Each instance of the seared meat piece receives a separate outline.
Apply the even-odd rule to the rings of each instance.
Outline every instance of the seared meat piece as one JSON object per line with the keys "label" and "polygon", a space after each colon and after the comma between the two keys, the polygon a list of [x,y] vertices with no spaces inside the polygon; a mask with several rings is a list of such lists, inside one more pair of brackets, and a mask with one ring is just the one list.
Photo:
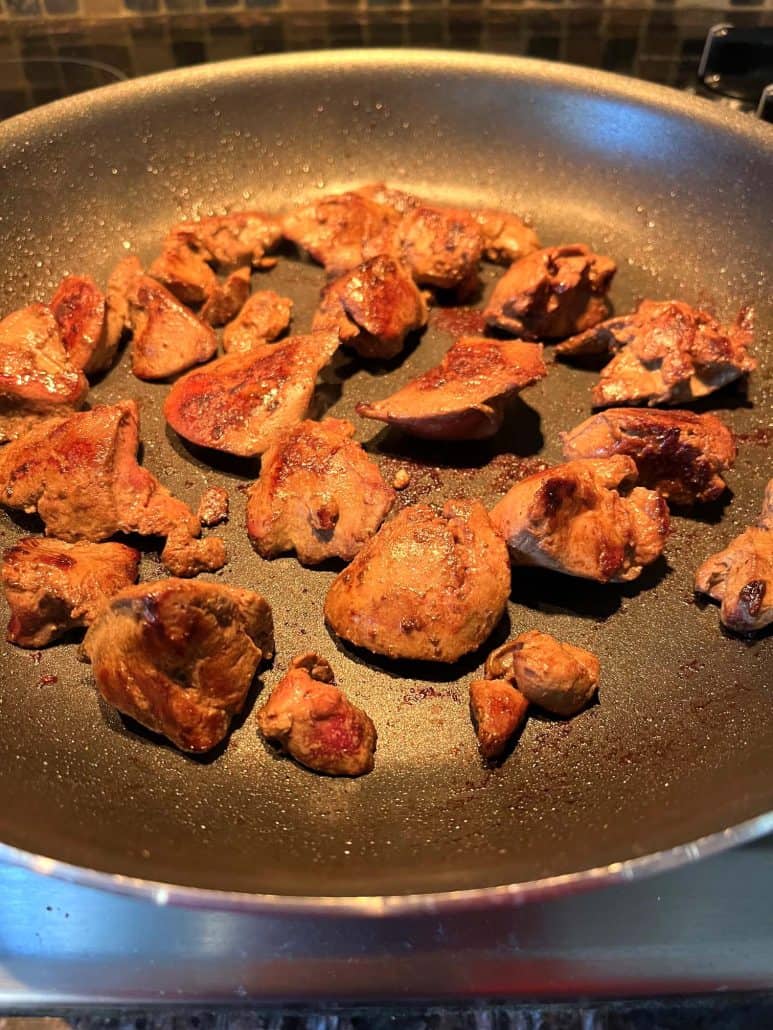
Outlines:
{"label": "seared meat piece", "polygon": [[186,245],[180,243],[166,247],[148,268],[148,275],[162,283],[178,300],[187,305],[199,305],[205,303],[218,289],[219,283],[216,275],[201,255]]}
{"label": "seared meat piece", "polygon": [[201,305],[200,318],[209,325],[216,326],[225,324],[236,316],[249,296],[251,273],[249,267],[241,267],[230,273],[222,284],[200,253],[183,244],[178,244],[166,248],[149,268],[148,274],[159,281],[182,303],[190,305]]}
{"label": "seared meat piece", "polygon": [[541,249],[541,244],[535,231],[516,215],[505,211],[490,209],[479,209],[472,212],[483,236],[484,245],[483,256],[491,262],[508,265],[531,253]]}
{"label": "seared meat piece", "polygon": [[427,305],[412,279],[398,262],[387,256],[377,256],[364,263],[329,285],[323,292],[321,303],[313,322],[313,331],[329,331],[337,333],[341,342],[366,358],[391,359],[402,350],[407,334],[427,324]]}
{"label": "seared meat piece", "polygon": [[[479,227],[483,241],[483,254],[489,261],[508,264],[536,250],[540,249],[541,245],[535,232],[518,216],[509,212],[495,209],[474,209],[469,212]],[[421,198],[402,190],[390,187],[383,183],[371,183],[355,190],[362,196],[392,210],[396,215],[401,216],[416,208],[427,206],[427,202]],[[432,208],[454,212],[460,210],[436,204]]]}
{"label": "seared meat piece", "polygon": [[663,302],[645,301],[640,305],[623,337],[628,341],[603,370],[592,395],[595,407],[622,404],[647,404],[651,406],[687,402],[706,395],[756,369],[757,363],[747,352],[752,340],[753,319],[751,311],[743,310],[733,325],[723,326],[710,315],[677,301]]}
{"label": "seared meat piece", "polygon": [[43,417],[72,411],[82,407],[90,385],[82,372],[73,366],[63,345],[57,323],[50,309],[42,304],[33,304],[9,315],[0,322],[0,442],[13,439],[23,433]]}
{"label": "seared meat piece", "polygon": [[396,216],[391,210],[374,202],[354,191],[337,195],[331,195],[293,209],[282,221],[283,234],[310,255],[313,259],[323,265],[330,276],[339,276],[361,264],[365,258],[364,247],[368,241],[380,235],[389,224],[396,221]]}
{"label": "seared meat piece", "polygon": [[637,465],[640,485],[656,490],[676,505],[710,502],[718,498],[727,487],[720,474],[731,468],[737,455],[733,433],[720,419],[710,414],[700,415],[687,411],[638,410],[624,409],[610,409],[590,417],[568,433],[561,434],[566,459],[587,458],[607,458],[619,453],[633,458]]}
{"label": "seared meat piece", "polygon": [[568,244],[538,250],[515,262],[496,285],[484,313],[488,324],[527,339],[560,339],[589,328],[602,320],[607,312],[606,296],[617,267],[611,258],[595,254],[585,244]]}
{"label": "seared meat piece", "polygon": [[[200,539],[201,525],[199,521],[182,502],[169,495],[157,506],[162,509],[161,515],[154,517],[161,528],[154,533],[147,529],[137,530],[148,535],[166,535],[166,542],[160,557],[165,569],[174,576],[188,578],[196,576],[202,572],[213,572],[223,567],[228,560],[225,546],[222,540],[216,537]],[[185,522],[170,525],[172,511],[179,507],[184,509]],[[158,488],[166,495],[167,491],[162,487]],[[153,520],[149,520],[146,524],[151,525]]]}
{"label": "seared meat piece", "polygon": [[638,577],[643,567],[656,559],[662,552],[669,526],[668,510],[665,500],[658,494],[640,487],[632,488],[637,478],[636,465],[630,457],[618,455],[607,459],[589,459],[572,461],[529,476],[515,484],[491,512],[492,523],[507,542],[513,565],[535,565],[602,582],[631,580]]}
{"label": "seared meat piece", "polygon": [[359,415],[396,425],[412,435],[432,439],[481,439],[494,435],[503,423],[506,402],[510,396],[545,376],[547,371],[543,362],[541,345],[464,336],[450,348],[440,363],[383,400],[372,403],[360,403],[355,407]]}
{"label": "seared meat piece", "polygon": [[123,401],[38,427],[0,451],[0,505],[40,515],[49,534],[70,542],[82,540],[101,541],[120,531],[168,537],[161,558],[167,568],[179,575],[195,575],[198,571],[219,569],[227,560],[221,539],[200,540],[200,522],[184,503],[173,497],[150,472],[138,465],[139,425],[136,401]]}
{"label": "seared meat piece", "polygon": [[417,283],[447,288],[459,288],[477,280],[477,270],[483,247],[483,238],[479,227],[472,215],[460,209],[430,205],[398,190],[390,190],[379,183],[356,191],[327,197],[294,210],[283,218],[283,233],[325,267],[330,276],[340,276],[373,257],[389,255],[404,264]]}
{"label": "seared meat piece", "polygon": [[411,209],[422,205],[424,201],[417,196],[397,188],[391,187],[382,182],[367,184],[357,188],[354,192],[379,205],[388,208],[395,216],[401,216]]}
{"label": "seared meat piece", "polygon": [[479,226],[470,213],[460,209],[421,204],[408,208],[398,221],[385,224],[380,234],[365,240],[362,250],[366,259],[386,253],[402,263],[410,272],[414,280],[419,284],[448,289],[467,289],[472,285],[477,285],[478,269],[483,249],[483,237]]}
{"label": "seared meat piece", "polygon": [[292,660],[288,671],[257,715],[259,727],[265,739],[276,743],[299,763],[314,771],[330,775],[360,776],[373,770],[377,736],[374,724],[365,712],[353,705],[334,684],[333,672],[326,660],[310,652]]}
{"label": "seared meat piece", "polygon": [[481,754],[486,760],[500,757],[515,734],[525,721],[528,707],[528,702],[524,695],[509,682],[503,679],[477,679],[470,684],[470,707]]}
{"label": "seared meat piece", "polygon": [[205,369],[189,373],[174,384],[167,397],[164,410],[167,421],[181,436],[195,444],[243,456],[262,454],[281,432],[303,419],[311,401],[317,376],[337,348],[338,340],[331,336],[314,334],[306,336],[294,336],[281,343],[258,346],[245,353],[231,353],[213,362]]}
{"label": "seared meat piece", "polygon": [[[555,351],[556,355],[567,360],[615,354],[629,344],[636,336],[639,331],[639,324],[635,315],[616,316],[601,322],[594,326],[557,344]],[[652,302],[644,301],[645,305]]]}
{"label": "seared meat piece", "polygon": [[239,268],[228,275],[223,283],[218,283],[216,289],[201,309],[200,315],[203,321],[212,326],[222,326],[229,322],[237,316],[250,295],[251,273],[249,268]]}
{"label": "seared meat piece", "polygon": [[262,212],[244,211],[222,216],[209,216],[196,221],[180,222],[169,231],[164,249],[181,245],[187,246],[198,254],[206,261],[215,265],[222,271],[231,271],[242,266],[260,266],[264,261],[265,254],[277,244],[281,237],[281,226],[279,220]]}
{"label": "seared meat piece", "polygon": [[698,569],[695,578],[695,590],[720,603],[720,620],[727,628],[740,633],[756,632],[773,623],[773,532],[769,529],[750,527],[731,542],[728,547],[707,559]]}
{"label": "seared meat piece", "polygon": [[85,635],[83,650],[92,664],[97,688],[107,702],[149,729],[165,736],[180,749],[192,752],[208,752],[225,738],[232,718],[241,711],[259,663],[272,657],[274,649],[272,614],[268,602],[252,591],[206,582],[192,582],[171,578],[129,587],[113,597]]}
{"label": "seared meat piece", "polygon": [[274,341],[288,329],[291,320],[293,301],[270,290],[256,291],[249,297],[235,319],[225,326],[222,339],[224,352],[245,352],[257,345],[262,345]]}
{"label": "seared meat piece", "polygon": [[125,258],[116,265],[108,280],[106,296],[106,326],[105,331],[106,347],[115,353],[124,334],[130,328],[129,305],[129,296],[137,279],[142,275],[142,267],[137,257],[132,255]]}
{"label": "seared meat piece", "polygon": [[135,549],[116,543],[68,543],[52,539],[27,537],[20,540],[3,554],[2,583],[11,613],[7,635],[9,641],[23,647],[35,648],[44,646],[73,628],[89,625],[109,597],[136,581],[140,555]]}
{"label": "seared meat piece", "polygon": [[350,561],[377,530],[394,503],[394,491],[385,484],[379,468],[353,438],[354,426],[346,420],[327,419],[321,422],[304,421],[281,435],[266,451],[262,461],[260,478],[250,491],[247,507],[247,527],[249,536],[260,555],[265,559],[294,549],[303,564],[316,564],[334,556]]}
{"label": "seared meat piece", "polygon": [[767,485],[762,513],[757,525],[747,529],[732,541],[727,548],[711,556],[697,569],[694,589],[720,603],[720,620],[728,628],[739,633],[756,632],[773,623],[773,479]]}
{"label": "seared meat piece", "polygon": [[221,487],[214,486],[206,489],[200,500],[197,515],[202,525],[209,527],[217,525],[227,520],[229,512],[229,496],[226,490]]}
{"label": "seared meat piece", "polygon": [[332,583],[324,604],[325,616],[334,633],[355,645],[391,657],[452,662],[481,645],[502,617],[511,588],[506,549],[479,501],[447,501],[440,514],[423,503],[403,509],[376,534]]}
{"label": "seared meat piece", "polygon": [[217,350],[217,340],[214,332],[175,298],[165,287],[149,276],[139,276],[134,280],[129,295],[129,316],[133,332],[132,355],[132,371],[138,378],[152,380],[168,378],[210,359]]}
{"label": "seared meat piece", "polygon": [[88,375],[98,373],[109,368],[115,355],[116,346],[108,338],[106,318],[106,297],[91,278],[84,276],[68,276],[63,279],[50,303],[51,310],[57,323],[64,348],[75,368],[80,369]]}
{"label": "seared meat piece", "polygon": [[528,631],[492,652],[486,663],[485,672],[487,677],[501,677],[516,686],[529,702],[559,716],[573,716],[587,705],[597,691],[600,671],[599,659],[589,651],[559,641],[550,635],[539,631]]}

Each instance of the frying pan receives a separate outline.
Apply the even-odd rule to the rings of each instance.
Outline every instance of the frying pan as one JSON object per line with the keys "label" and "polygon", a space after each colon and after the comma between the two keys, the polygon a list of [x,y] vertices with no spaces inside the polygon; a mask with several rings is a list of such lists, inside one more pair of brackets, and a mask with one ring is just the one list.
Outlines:
{"label": "frying pan", "polygon": [[[743,639],[721,633],[716,608],[693,603],[693,569],[755,518],[770,468],[771,221],[773,134],[752,119],[659,87],[556,64],[458,54],[374,51],[283,56],[184,70],[110,87],[26,114],[0,127],[2,311],[48,295],[64,272],[86,272],[104,281],[115,260],[130,250],[150,260],[167,226],[183,216],[241,206],[274,209],[354,183],[382,178],[444,201],[502,206],[529,215],[547,243],[581,240],[619,260],[612,301],[622,313],[642,297],[680,297],[731,318],[742,303],[756,305],[761,369],[748,386],[724,391],[702,405],[724,414],[742,440],[727,498],[690,518],[676,517],[666,556],[631,584],[602,586],[536,570],[516,570],[509,612],[488,646],[533,627],[597,652],[604,672],[599,703],[568,723],[533,715],[505,763],[486,769],[478,758],[467,707],[467,684],[480,669],[487,648],[450,667],[390,662],[350,649],[327,634],[321,603],[337,568],[302,569],[292,557],[265,562],[252,552],[244,531],[244,492],[259,465],[190,448],[164,427],[160,412],[167,385],[138,383],[123,362],[92,389],[91,402],[135,396],[141,403],[145,464],[193,506],[206,483],[224,484],[231,494],[232,516],[223,531],[232,557],[221,578],[263,592],[275,609],[278,657],[261,675],[227,746],[204,760],[186,757],[101,704],[77,655],[77,639],[33,655],[3,644],[0,701],[0,834],[2,857],[77,880],[197,904],[378,912],[522,898],[659,869],[773,828],[773,676],[769,638]],[[358,437],[389,473],[407,463],[413,480],[399,503],[478,495],[489,505],[536,462],[559,459],[558,433],[587,416],[594,373],[554,364],[546,380],[514,402],[502,433],[488,443],[422,444],[356,417],[353,404],[385,394],[436,362],[455,334],[476,322],[439,307],[421,340],[388,366],[366,364],[342,352],[321,378],[314,411],[354,419]],[[258,692],[272,689],[294,654],[312,648],[330,659],[343,688],[372,715],[380,733],[375,772],[354,782],[314,776],[268,750],[257,736],[253,712]],[[290,257],[257,281],[294,297],[297,330],[307,329],[323,277],[318,267]],[[3,543],[40,526],[35,519],[2,517]],[[161,574],[152,548],[144,559],[143,578]]]}

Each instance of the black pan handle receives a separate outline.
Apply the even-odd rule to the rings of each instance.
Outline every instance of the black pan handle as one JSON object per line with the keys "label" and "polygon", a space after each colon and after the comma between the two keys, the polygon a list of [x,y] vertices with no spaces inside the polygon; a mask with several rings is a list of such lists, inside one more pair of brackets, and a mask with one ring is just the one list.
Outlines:
{"label": "black pan handle", "polygon": [[698,77],[703,87],[712,92],[744,101],[755,106],[759,103],[758,113],[760,117],[770,120],[770,97],[764,102],[764,93],[773,83],[773,27],[738,27],[728,23],[721,23],[712,27],[708,33],[698,71]]}
{"label": "black pan handle", "polygon": [[773,84],[766,87],[763,91],[760,98],[756,113],[759,118],[768,122],[773,123]]}

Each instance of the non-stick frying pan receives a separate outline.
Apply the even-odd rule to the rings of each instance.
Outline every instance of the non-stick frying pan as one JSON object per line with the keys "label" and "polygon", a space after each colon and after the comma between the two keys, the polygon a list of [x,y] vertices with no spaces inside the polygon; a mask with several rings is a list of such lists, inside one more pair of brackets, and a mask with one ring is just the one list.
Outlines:
{"label": "non-stick frying pan", "polygon": [[[622,313],[640,297],[683,298],[731,318],[742,303],[756,306],[761,370],[746,389],[728,389],[702,406],[722,413],[740,435],[740,453],[726,500],[689,518],[677,517],[665,559],[631,585],[603,586],[539,571],[517,571],[507,620],[491,641],[537,626],[598,653],[604,674],[599,703],[569,722],[533,716],[509,758],[497,769],[481,765],[469,720],[466,689],[486,650],[449,667],[389,662],[341,646],[323,627],[322,600],[337,568],[302,569],[292,556],[267,563],[252,552],[244,531],[244,488],[257,474],[258,464],[190,449],[165,428],[160,412],[167,385],[142,384],[129,374],[126,359],[91,392],[93,402],[136,396],[141,401],[145,464],[194,506],[206,482],[223,483],[231,493],[232,517],[224,532],[232,557],[222,580],[262,591],[274,607],[278,649],[225,748],[204,760],[186,757],[102,705],[72,642],[32,655],[3,644],[0,699],[0,833],[2,856],[89,882],[212,904],[325,905],[369,911],[518,896],[658,868],[773,827],[773,672],[769,639],[744,640],[721,632],[716,609],[693,603],[692,571],[756,516],[770,468],[771,212],[773,193],[773,132],[752,119],[666,89],[589,71],[525,60],[418,52],[370,51],[249,60],[165,74],[66,100],[10,121],[0,128],[2,311],[49,296],[63,272],[86,272],[103,281],[116,260],[130,250],[149,260],[168,225],[183,216],[241,206],[276,208],[349,184],[383,178],[439,199],[500,206],[530,215],[546,242],[584,240],[620,262],[612,300]],[[413,479],[401,502],[475,495],[490,504],[536,461],[559,458],[558,433],[587,416],[594,373],[555,364],[546,380],[513,404],[504,430],[490,443],[422,444],[354,416],[355,400],[382,396],[435,361],[459,331],[475,321],[439,309],[424,337],[403,360],[382,368],[341,354],[322,377],[315,410],[354,419],[358,437],[388,470],[411,463]],[[255,732],[254,697],[274,686],[293,654],[312,648],[331,659],[341,685],[375,719],[380,735],[375,772],[354,782],[317,777],[268,751]],[[257,278],[296,300],[296,328],[307,329],[322,279],[319,268],[290,257]],[[40,523],[2,517],[3,543]],[[144,579],[161,573],[152,551],[143,564]]]}

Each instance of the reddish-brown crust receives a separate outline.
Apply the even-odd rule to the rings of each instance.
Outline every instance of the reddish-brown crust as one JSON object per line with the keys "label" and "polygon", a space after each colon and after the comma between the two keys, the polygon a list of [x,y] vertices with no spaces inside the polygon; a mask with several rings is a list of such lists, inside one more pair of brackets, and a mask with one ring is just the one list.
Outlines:
{"label": "reddish-brown crust", "polygon": [[415,388],[426,391],[434,391],[452,382],[460,386],[469,382],[488,384],[494,376],[498,376],[505,372],[521,380],[533,381],[534,371],[541,363],[538,359],[539,351],[521,346],[517,353],[526,355],[530,360],[530,367],[526,368],[521,363],[508,360],[513,345],[483,338],[464,338],[456,343],[446,354],[439,365],[429,370],[415,381]]}
{"label": "reddish-brown crust", "polygon": [[326,419],[318,423],[306,420],[282,435],[263,456],[260,478],[250,491],[247,508],[247,531],[256,549],[265,558],[294,549],[302,563],[315,564],[333,556],[351,560],[378,528],[394,502],[394,491],[384,483],[378,466],[352,438],[354,427],[347,420]]}
{"label": "reddish-brown crust", "polygon": [[105,345],[112,359],[124,335],[130,329],[129,308],[129,295],[137,278],[142,275],[142,266],[136,255],[129,255],[118,262],[112,271],[108,280],[106,294]]}
{"label": "reddish-brown crust", "polygon": [[468,288],[477,278],[478,268],[483,249],[483,239],[480,228],[473,216],[468,211],[420,203],[409,208],[395,225],[387,228],[381,237],[368,242],[364,248],[365,257],[372,257],[379,253],[390,253],[406,265],[416,282],[425,285],[448,289]]}
{"label": "reddish-brown crust", "polygon": [[368,241],[378,236],[395,218],[393,212],[357,193],[350,192],[326,197],[294,209],[282,219],[283,234],[324,266],[330,275],[340,275],[362,263],[365,258],[364,249]]}
{"label": "reddish-brown crust", "polygon": [[357,191],[328,197],[293,210],[283,220],[283,233],[322,263],[331,276],[338,276],[377,256],[390,255],[406,266],[416,282],[441,288],[466,289],[477,284],[477,273],[483,247],[483,236],[479,225],[471,213],[461,209],[428,204],[399,190],[391,190],[380,184],[372,184]]}
{"label": "reddish-brown crust", "polygon": [[314,771],[330,775],[360,776],[373,770],[377,735],[373,722],[365,712],[353,705],[339,689],[333,685],[330,667],[314,655],[304,655],[300,661],[295,660],[266,703],[258,712],[258,721],[261,733],[269,740],[277,743],[298,762]]}
{"label": "reddish-brown crust", "polygon": [[452,662],[483,644],[503,614],[511,587],[506,548],[478,501],[447,501],[440,514],[423,503],[405,508],[386,523],[333,582],[327,595],[324,608],[326,618],[334,633],[356,645],[390,657]]}
{"label": "reddish-brown crust", "polygon": [[15,438],[42,416],[66,413],[82,406],[90,386],[82,372],[73,366],[63,346],[56,321],[48,306],[36,303],[13,312],[0,321],[0,441]]}
{"label": "reddish-brown crust", "polygon": [[766,487],[761,514],[755,525],[751,526],[730,542],[724,550],[712,555],[701,564],[695,575],[694,591],[707,595],[720,604],[720,617],[722,624],[735,632],[747,634],[759,631],[773,623],[773,478]]}
{"label": "reddish-brown crust", "polygon": [[488,324],[527,339],[561,339],[589,328],[602,320],[607,312],[606,296],[617,267],[611,258],[593,253],[585,244],[568,244],[535,251],[513,264],[497,284],[484,312]]}
{"label": "reddish-brown crust", "polygon": [[630,580],[638,576],[644,566],[655,560],[662,552],[669,528],[668,506],[660,495],[640,487],[632,488],[637,476],[636,464],[628,456],[616,455],[606,459],[580,459],[533,474],[516,483],[491,512],[492,521],[507,543],[513,565],[535,565],[602,582]]}
{"label": "reddish-brown crust", "polygon": [[238,268],[227,276],[223,283],[219,283],[201,310],[200,314],[203,321],[212,326],[222,326],[229,322],[237,316],[250,295],[251,281],[250,268]]}
{"label": "reddish-brown crust", "polygon": [[217,340],[214,332],[183,305],[161,284],[149,276],[139,276],[134,280],[129,295],[130,318],[133,331],[132,354],[132,371],[138,378],[154,380],[171,377],[211,358],[217,350]]}
{"label": "reddish-brown crust", "polygon": [[557,344],[554,353],[559,357],[567,360],[580,359],[615,353],[621,349],[634,338],[637,328],[636,315],[624,315],[607,319],[584,331],[570,337]]}
{"label": "reddish-brown crust", "polygon": [[246,456],[262,453],[283,429],[303,419],[310,402],[318,372],[326,364],[337,345],[337,341],[320,335],[292,337],[282,343],[258,346],[245,353],[232,353],[214,361],[206,369],[189,373],[178,381],[169,392],[164,407],[165,418],[176,432],[195,444]]}
{"label": "reddish-brown crust", "polygon": [[[528,253],[540,249],[541,245],[535,232],[517,214],[497,209],[473,209],[469,213],[477,224],[483,248],[483,255],[490,261],[509,264]],[[452,217],[460,213],[459,209],[436,204],[430,205],[423,198],[380,182],[374,182],[358,188],[356,192],[367,199],[391,210],[396,216],[401,217],[418,208],[429,208],[436,211],[447,211]]]}
{"label": "reddish-brown crust", "polygon": [[391,359],[401,351],[407,334],[424,326],[427,320],[426,303],[411,277],[397,261],[387,255],[379,255],[365,262],[327,287],[313,323],[314,331],[336,331],[342,343],[368,358]]}
{"label": "reddish-brown crust", "polygon": [[449,349],[440,363],[385,399],[372,403],[359,403],[356,407],[358,414],[397,425],[414,435],[437,439],[478,439],[493,435],[502,425],[505,398],[546,376],[541,346],[522,342],[463,337]]}
{"label": "reddish-brown crust", "polygon": [[218,538],[198,539],[201,529],[199,521],[186,505],[171,495],[149,471],[138,465],[139,425],[137,402],[124,401],[72,415],[53,424],[44,424],[0,450],[0,501],[5,507],[40,513],[49,534],[71,542],[82,540],[103,541],[118,532],[131,532],[168,538],[161,558],[171,573],[188,576],[222,567],[226,559],[224,545]]}
{"label": "reddish-brown crust", "polygon": [[140,556],[138,551],[118,543],[69,543],[47,538],[23,538],[3,553],[2,582],[11,615],[6,639],[22,647],[43,647],[71,629],[89,624],[109,597],[136,581]]}
{"label": "reddish-brown crust", "polygon": [[619,341],[622,346],[602,371],[599,381],[591,393],[594,407],[627,404],[646,404],[651,406],[686,402],[706,395],[756,369],[758,362],[748,353],[753,337],[753,311],[742,309],[733,325],[722,325],[713,316],[679,301],[643,301],[635,313],[628,317],[626,328]]}
{"label": "reddish-brown crust", "polygon": [[267,251],[273,248],[281,237],[281,227],[278,219],[261,211],[242,211],[220,216],[207,216],[200,219],[177,223],[168,233],[165,245],[173,247],[182,244],[197,252],[203,259],[215,265],[223,271],[229,271],[244,265],[259,265]]}
{"label": "reddish-brown crust", "polygon": [[184,244],[174,244],[166,247],[150,266],[148,270],[149,275],[160,282],[179,300],[185,304],[196,305],[203,304],[218,290],[218,278],[202,256]]}
{"label": "reddish-brown crust", "polygon": [[773,622],[773,530],[752,526],[738,536],[723,550],[711,556],[702,563],[695,574],[695,592],[707,595],[720,604],[721,623],[734,632],[746,634],[760,631]]}
{"label": "reddish-brown crust", "polygon": [[63,345],[74,367],[88,373],[102,370],[112,360],[112,354],[106,355],[104,343],[106,309],[105,296],[92,279],[85,276],[67,276],[62,281],[52,299],[50,306],[58,326]]}
{"label": "reddish-brown crust", "polygon": [[485,673],[488,678],[497,675],[519,689],[525,700],[556,715],[566,717],[574,715],[587,705],[597,692],[600,673],[600,662],[593,653],[573,645],[561,642],[548,634],[534,630],[522,634],[492,652],[486,660]]}
{"label": "reddish-brown crust", "polygon": [[610,457],[615,454],[627,455],[636,462],[641,485],[658,491],[672,502],[679,505],[710,502],[718,498],[727,488],[721,474],[732,467],[737,454],[733,432],[717,416],[686,411],[645,410],[624,408],[607,410],[591,417],[568,433],[562,434],[564,456],[569,459]]}
{"label": "reddish-brown crust", "polygon": [[292,317],[293,301],[270,290],[262,290],[254,293],[247,299],[236,318],[225,327],[222,338],[223,349],[226,353],[247,351],[253,348],[275,340],[288,329]]}
{"label": "reddish-brown crust", "polygon": [[516,733],[525,721],[528,709],[528,701],[508,680],[477,679],[470,684],[470,707],[480,751],[484,758],[494,759],[501,756]]}
{"label": "reddish-brown crust", "polygon": [[262,597],[249,591],[218,584],[168,579],[131,587],[114,596],[90,628],[84,641],[84,652],[91,661],[98,690],[108,702],[149,729],[163,734],[181,749],[194,752],[208,752],[225,738],[232,717],[242,708],[258,664],[273,654],[273,625],[270,607]]}

